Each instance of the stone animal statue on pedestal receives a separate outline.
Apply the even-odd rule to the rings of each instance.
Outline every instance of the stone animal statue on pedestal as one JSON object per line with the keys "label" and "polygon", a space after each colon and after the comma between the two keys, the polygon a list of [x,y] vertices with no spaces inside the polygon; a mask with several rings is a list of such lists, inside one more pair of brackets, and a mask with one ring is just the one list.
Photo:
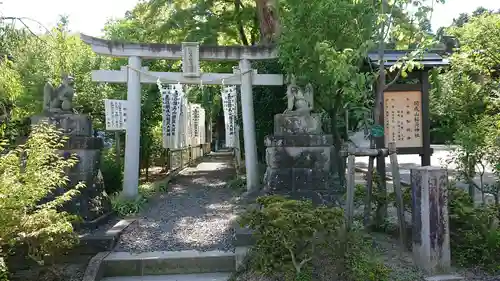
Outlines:
{"label": "stone animal statue on pedestal", "polygon": [[296,79],[294,75],[289,76],[287,79],[288,84],[286,96],[287,98],[287,108],[284,113],[285,114],[294,113],[299,114],[310,113],[313,108],[314,101],[313,100],[313,88],[310,83],[305,86],[305,89],[301,89],[296,83]]}
{"label": "stone animal statue on pedestal", "polygon": [[44,101],[43,108],[45,112],[57,113],[60,112],[73,112],[72,102],[74,94],[73,83],[74,85],[74,77],[67,75],[63,75],[62,79],[62,83],[55,89],[50,82],[46,82],[44,89]]}

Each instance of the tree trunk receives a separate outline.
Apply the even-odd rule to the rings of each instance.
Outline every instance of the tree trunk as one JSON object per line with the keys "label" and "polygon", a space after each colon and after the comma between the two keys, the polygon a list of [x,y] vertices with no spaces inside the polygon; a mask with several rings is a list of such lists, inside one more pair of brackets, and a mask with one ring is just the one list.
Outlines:
{"label": "tree trunk", "polygon": [[342,99],[341,98],[341,93],[336,93],[333,103],[333,106],[329,112],[330,120],[331,121],[330,126],[331,134],[333,135],[334,149],[334,156],[331,163],[337,163],[337,165],[332,165],[332,171],[334,175],[337,175],[338,181],[339,186],[344,186],[345,180],[345,170],[346,166],[345,164],[346,158],[340,155],[340,151],[342,147],[342,142],[339,131],[337,125],[338,121],[338,117],[337,115],[341,106]]}
{"label": "tree trunk", "polygon": [[237,27],[240,38],[241,41],[243,45],[249,45],[249,43],[244,30],[244,26],[241,17],[241,11],[242,5],[241,0],[234,0],[235,10],[236,17],[237,23]]}
{"label": "tree trunk", "polygon": [[[383,22],[379,32],[378,58],[379,60],[379,74],[377,86],[377,90],[375,99],[374,116],[374,124],[383,128],[383,117],[382,113],[383,109],[383,94],[385,90],[386,84],[385,66],[384,59],[385,44],[384,40],[385,36],[385,25]],[[379,175],[379,180],[378,185],[379,191],[383,196],[387,195],[385,165],[385,157],[379,156],[377,159],[377,171]],[[380,227],[387,215],[387,203],[383,203],[377,210],[376,215],[376,224]],[[376,144],[377,148],[383,148],[384,144],[384,136],[380,137],[377,137]],[[387,2],[386,0],[382,0],[381,7],[381,14],[384,15]]]}
{"label": "tree trunk", "polygon": [[280,28],[279,22],[278,7],[278,0],[255,0],[256,2],[257,15],[259,20],[260,34],[260,44],[265,44],[274,43],[278,37]]}

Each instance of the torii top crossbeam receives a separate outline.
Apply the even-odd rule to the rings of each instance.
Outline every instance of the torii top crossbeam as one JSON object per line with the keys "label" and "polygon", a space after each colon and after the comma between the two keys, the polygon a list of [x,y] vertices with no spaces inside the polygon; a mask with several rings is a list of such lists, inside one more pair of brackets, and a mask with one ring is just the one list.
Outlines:
{"label": "torii top crossbeam", "polygon": [[[84,34],[80,34],[81,40],[90,45],[95,53],[103,55],[119,57],[131,57],[135,56],[147,59],[182,59],[182,46],[179,44],[140,43],[132,43],[107,40],[90,36]],[[278,58],[277,48],[273,45],[245,46],[215,46],[199,45],[199,56],[200,60],[218,60],[216,61],[230,60],[237,61],[242,59],[255,60],[266,60]]]}

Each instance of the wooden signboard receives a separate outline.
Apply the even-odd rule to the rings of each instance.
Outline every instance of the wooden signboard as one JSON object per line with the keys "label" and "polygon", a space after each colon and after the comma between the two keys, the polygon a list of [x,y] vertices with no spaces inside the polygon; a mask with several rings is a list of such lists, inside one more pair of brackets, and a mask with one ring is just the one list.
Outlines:
{"label": "wooden signboard", "polygon": [[422,124],[422,95],[420,91],[389,91],[384,93],[384,118],[385,146],[386,148],[389,142],[395,142],[397,148],[418,148],[423,147]]}

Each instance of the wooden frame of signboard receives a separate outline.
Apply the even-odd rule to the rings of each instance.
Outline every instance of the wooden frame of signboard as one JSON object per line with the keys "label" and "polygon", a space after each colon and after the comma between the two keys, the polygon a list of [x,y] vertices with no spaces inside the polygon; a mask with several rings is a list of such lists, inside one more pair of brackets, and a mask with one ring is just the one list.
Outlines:
{"label": "wooden frame of signboard", "polygon": [[[429,106],[429,90],[428,75],[427,71],[421,71],[420,84],[397,84],[393,85],[384,91],[383,106],[383,116],[381,116],[384,126],[384,137],[379,140],[383,142],[382,147],[387,147],[389,141],[396,141],[397,154],[419,154],[421,158],[421,166],[430,166],[430,159],[433,152],[430,146],[430,129]],[[392,120],[385,120],[388,118]]]}

